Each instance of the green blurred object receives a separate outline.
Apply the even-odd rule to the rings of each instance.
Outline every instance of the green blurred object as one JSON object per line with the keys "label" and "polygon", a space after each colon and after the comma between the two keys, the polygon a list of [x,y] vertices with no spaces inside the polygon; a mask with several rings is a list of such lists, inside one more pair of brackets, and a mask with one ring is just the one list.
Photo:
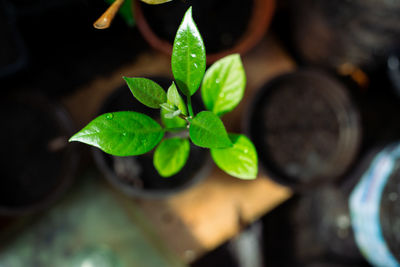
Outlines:
{"label": "green blurred object", "polygon": [[[135,26],[135,20],[133,15],[132,2],[134,0],[125,0],[119,11],[119,13],[122,17],[128,26],[132,27]],[[111,5],[115,0],[105,0],[107,3]]]}
{"label": "green blurred object", "polygon": [[42,267],[54,266],[61,267],[125,267],[138,266],[142,267],[177,266],[185,266],[175,254],[171,253],[164,244],[153,231],[151,224],[140,212],[133,201],[122,196],[105,185],[98,179],[94,179],[98,172],[89,172],[84,177],[80,177],[82,181],[69,196],[56,206],[42,215],[32,224],[27,226],[9,243],[4,246],[0,253],[0,267],[7,267],[31,266]]}

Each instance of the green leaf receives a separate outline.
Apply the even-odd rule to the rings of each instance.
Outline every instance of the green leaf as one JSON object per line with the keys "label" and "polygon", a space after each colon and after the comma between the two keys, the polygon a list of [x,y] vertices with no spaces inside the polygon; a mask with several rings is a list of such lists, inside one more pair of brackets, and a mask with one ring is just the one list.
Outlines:
{"label": "green leaf", "polygon": [[161,108],[168,112],[172,112],[179,111],[179,109],[175,106],[172,105],[168,103],[164,103],[160,105]]}
{"label": "green leaf", "polygon": [[189,134],[191,139],[194,144],[201,147],[210,148],[224,148],[232,146],[232,144],[229,138],[223,123],[218,116],[209,111],[202,111],[195,116],[191,121],[189,130]]}
{"label": "green leaf", "polygon": [[161,110],[161,119],[164,125],[168,128],[179,128],[184,127],[188,124],[187,123],[184,119],[181,118],[176,116],[172,118],[168,118],[168,114],[171,112],[169,112],[163,108]]}
{"label": "green leaf", "polygon": [[153,161],[155,167],[161,176],[166,177],[172,176],[180,171],[184,166],[189,156],[190,149],[190,145],[188,139],[177,138],[165,139],[167,140],[162,141],[155,151]]}
{"label": "green leaf", "polygon": [[258,171],[258,163],[256,150],[253,144],[247,137],[243,135],[233,134],[228,134],[233,144],[233,146],[229,148],[217,149],[211,149],[211,154],[213,159],[217,166],[230,175],[238,178],[250,180],[256,178]]}
{"label": "green leaf", "polygon": [[181,110],[182,114],[187,115],[187,109],[184,101],[180,95],[178,91],[174,82],[173,82],[169,88],[167,92],[167,95],[168,103],[175,106]]}
{"label": "green leaf", "polygon": [[166,118],[171,119],[180,115],[181,114],[181,110],[178,109],[178,108],[167,103],[163,103],[165,104],[161,104],[161,108],[167,112],[162,115]]}
{"label": "green leaf", "polygon": [[245,88],[246,80],[245,72],[239,54],[233,54],[217,61],[207,70],[203,80],[201,92],[203,101],[207,109],[220,116],[234,109],[240,102],[243,97]]}
{"label": "green leaf", "polygon": [[140,113],[127,111],[123,111],[119,112],[107,113],[96,118],[81,130],[73,136],[71,137],[69,141],[77,141],[91,145],[99,148],[105,152],[117,156],[130,156],[143,154],[153,149],[161,140],[164,134],[164,131],[158,123],[148,116]]}
{"label": "green leaf", "polygon": [[136,98],[139,101],[143,104],[151,108],[160,108],[160,105],[167,101],[167,95],[163,89],[163,88],[153,81],[149,79],[143,78],[135,78],[123,77],[126,82],[132,93]]}
{"label": "green leaf", "polygon": [[206,56],[204,44],[201,36],[192,18],[192,8],[190,7],[187,11],[177,32],[173,46],[171,64],[173,74],[179,88],[185,96],[192,96],[198,89],[204,75],[206,66]]}
{"label": "green leaf", "polygon": [[164,125],[169,128],[176,128],[184,127],[188,124],[184,119],[177,117],[180,114],[177,112],[177,108],[182,114],[187,115],[187,109],[185,103],[179,93],[174,83],[172,83],[167,92],[167,99],[168,99],[166,104],[162,104],[161,115],[161,119]]}

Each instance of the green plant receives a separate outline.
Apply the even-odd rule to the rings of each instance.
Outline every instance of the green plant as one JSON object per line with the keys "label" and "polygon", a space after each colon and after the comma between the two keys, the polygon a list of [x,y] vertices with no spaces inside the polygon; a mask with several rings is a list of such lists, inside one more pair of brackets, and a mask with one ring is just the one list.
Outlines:
{"label": "green plant", "polygon": [[[206,72],[206,54],[202,38],[192,18],[192,11],[190,7],[184,17],[175,37],[171,61],[172,70],[176,83],[172,83],[166,93],[157,83],[145,78],[124,78],[134,97],[148,107],[161,110],[161,119],[164,127],[148,116],[141,113],[124,111],[103,114],[96,118],[80,131],[70,138],[70,141],[79,141],[97,147],[110,154],[118,156],[131,156],[143,154],[148,152],[158,145],[154,154],[154,165],[160,175],[167,177],[175,174],[180,171],[187,161],[190,151],[189,139],[197,146],[210,149],[213,160],[224,171],[233,176],[243,179],[255,179],[257,174],[257,154],[253,144],[246,136],[239,134],[228,134],[220,117],[235,108],[243,97],[246,80],[244,69],[239,54],[234,54],[226,57],[216,62]],[[191,98],[200,86],[203,101],[207,110],[194,114]],[[166,132],[171,133],[173,137],[162,140]],[[186,103],[179,93],[178,88],[186,98]],[[183,137],[182,132],[188,132],[188,137]]]}

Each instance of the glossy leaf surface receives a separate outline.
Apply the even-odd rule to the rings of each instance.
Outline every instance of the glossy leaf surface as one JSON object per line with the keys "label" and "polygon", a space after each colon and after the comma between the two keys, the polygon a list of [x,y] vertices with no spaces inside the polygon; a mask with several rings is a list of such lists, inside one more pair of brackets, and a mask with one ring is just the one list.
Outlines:
{"label": "glossy leaf surface", "polygon": [[167,118],[170,117],[166,114],[170,113],[167,110],[163,109],[161,109],[161,119],[164,125],[168,128],[176,128],[185,127],[187,124],[187,122],[183,119],[177,116],[176,116],[172,118]]}
{"label": "glossy leaf surface", "polygon": [[183,168],[186,163],[189,156],[190,150],[190,144],[187,139],[177,138],[170,138],[162,141],[155,151],[153,161],[155,167],[161,176],[166,177],[171,176],[177,173]]}
{"label": "glossy leaf surface", "polygon": [[160,105],[167,102],[167,95],[163,88],[153,81],[149,79],[143,78],[135,78],[123,77],[135,98],[143,104],[149,107],[154,108],[160,108]]}
{"label": "glossy leaf surface", "polygon": [[[167,104],[170,106],[167,108],[162,108],[161,111],[161,119],[164,125],[169,128],[174,128],[185,127],[188,123],[183,119],[177,116],[180,114],[178,114],[177,109],[181,111],[182,114],[187,115],[187,109],[185,103],[179,93],[174,83],[172,83],[167,92]],[[166,106],[163,103],[162,106]]]}
{"label": "glossy leaf surface", "polygon": [[167,97],[168,103],[175,106],[180,110],[182,114],[187,115],[187,110],[186,105],[184,101],[180,95],[176,87],[175,83],[172,83],[167,92]]}
{"label": "glossy leaf surface", "polygon": [[245,179],[254,179],[257,177],[258,169],[258,160],[256,150],[253,144],[246,136],[237,134],[228,134],[234,146],[228,148],[218,149],[211,149],[211,154],[213,159],[217,166],[230,175],[238,178]]}
{"label": "glossy leaf surface", "polygon": [[206,66],[206,56],[204,44],[202,38],[192,17],[192,10],[190,7],[185,15],[176,35],[173,46],[171,61],[172,72],[179,88],[185,96],[189,96],[193,95],[199,87],[204,75]]}
{"label": "glossy leaf surface", "polygon": [[195,116],[191,121],[189,130],[189,134],[191,139],[194,144],[201,147],[210,148],[224,148],[232,146],[232,144],[229,138],[223,123],[218,116],[213,113],[209,111],[202,111]]}
{"label": "glossy leaf surface", "polygon": [[239,54],[233,54],[217,61],[206,71],[202,85],[202,98],[206,108],[216,114],[220,116],[234,109],[239,104],[243,97],[245,88],[246,80],[245,72],[240,58]]}
{"label": "glossy leaf surface", "polygon": [[77,141],[91,145],[99,148],[105,152],[117,156],[131,156],[143,154],[150,151],[159,143],[165,133],[162,128],[158,123],[148,116],[140,113],[127,111],[123,111],[121,112],[116,112],[103,114],[96,118],[81,130],[73,136],[71,137],[69,141]]}

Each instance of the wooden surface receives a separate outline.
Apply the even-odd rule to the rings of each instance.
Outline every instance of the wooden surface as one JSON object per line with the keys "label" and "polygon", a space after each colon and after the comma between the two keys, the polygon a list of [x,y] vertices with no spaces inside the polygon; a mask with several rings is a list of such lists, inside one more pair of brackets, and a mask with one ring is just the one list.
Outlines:
{"label": "wooden surface", "polygon": [[[168,199],[160,200],[135,200],[150,220],[156,231],[167,244],[174,251],[187,262],[192,261],[231,238],[240,231],[241,227],[257,219],[290,197],[291,193],[289,189],[275,183],[269,179],[261,172],[255,181],[244,181],[230,177],[214,166],[211,175],[198,185]],[[129,66],[124,67],[107,77],[100,77],[63,101],[75,120],[80,128],[93,119],[102,101],[111,91],[124,83],[121,76],[141,76],[162,75],[171,76],[169,57],[153,52],[142,55]],[[252,96],[262,84],[279,74],[295,69],[294,63],[280,47],[273,37],[268,37],[247,55],[242,58],[247,76],[247,86],[244,100],[232,113],[223,118],[229,131],[242,132],[241,126],[247,106]]]}

